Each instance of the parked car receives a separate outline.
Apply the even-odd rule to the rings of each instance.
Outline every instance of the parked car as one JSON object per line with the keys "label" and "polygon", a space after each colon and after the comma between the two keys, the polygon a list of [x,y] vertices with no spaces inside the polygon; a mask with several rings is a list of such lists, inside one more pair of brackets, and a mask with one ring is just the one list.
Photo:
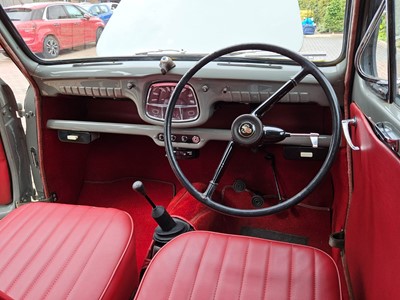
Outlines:
{"label": "parked car", "polygon": [[96,4],[87,3],[85,2],[86,3],[81,3],[80,6],[86,10],[91,14],[100,18],[104,23],[104,24],[108,24],[107,23],[111,17],[113,12],[112,10],[106,3]]}
{"label": "parked car", "polygon": [[[400,72],[396,42],[400,21],[397,2],[390,0],[298,0],[197,1],[179,0],[122,0],[106,27],[96,47],[63,53],[51,61],[35,55],[26,47],[5,11],[0,7],[0,44],[10,57],[0,60],[0,299],[70,299],[201,300],[206,299],[385,300],[400,299],[400,217]],[[300,13],[302,7],[314,7],[312,14],[324,30],[336,33],[303,35]],[[20,92],[12,66],[30,84],[18,107],[13,95]]]}
{"label": "parked car", "polygon": [[41,54],[46,58],[56,58],[62,50],[96,43],[100,36],[104,27],[104,23],[97,17],[89,15],[83,9],[76,5],[63,2],[55,2],[47,3],[43,2],[41,3],[34,3],[12,6],[5,8],[5,11],[14,24],[23,39],[32,52]]}
{"label": "parked car", "polygon": [[107,5],[111,10],[115,10],[118,6],[119,3],[115,2],[104,2],[101,4]]}

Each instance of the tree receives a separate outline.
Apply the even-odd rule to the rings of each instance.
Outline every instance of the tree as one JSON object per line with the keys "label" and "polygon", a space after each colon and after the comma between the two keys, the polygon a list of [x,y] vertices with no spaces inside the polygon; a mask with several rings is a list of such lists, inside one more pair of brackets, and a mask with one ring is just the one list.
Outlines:
{"label": "tree", "polygon": [[333,32],[343,32],[344,24],[345,1],[346,0],[332,0],[326,8],[325,16],[321,25],[323,25],[321,27],[322,31]]}

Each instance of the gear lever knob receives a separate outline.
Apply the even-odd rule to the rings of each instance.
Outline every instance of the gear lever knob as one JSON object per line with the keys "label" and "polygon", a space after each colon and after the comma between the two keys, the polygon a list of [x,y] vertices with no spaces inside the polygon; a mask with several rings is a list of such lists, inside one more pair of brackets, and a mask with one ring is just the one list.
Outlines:
{"label": "gear lever knob", "polygon": [[176,223],[163,206],[156,206],[154,203],[147,194],[145,190],[144,185],[141,181],[135,181],[132,186],[133,191],[134,190],[143,196],[148,202],[152,207],[152,216],[153,218],[157,223],[163,231],[169,231],[176,226]]}
{"label": "gear lever knob", "polygon": [[157,207],[156,206],[152,200],[150,199],[145,190],[144,185],[141,181],[135,181],[132,186],[133,191],[134,190],[143,196],[149,203],[152,207],[153,209]]}

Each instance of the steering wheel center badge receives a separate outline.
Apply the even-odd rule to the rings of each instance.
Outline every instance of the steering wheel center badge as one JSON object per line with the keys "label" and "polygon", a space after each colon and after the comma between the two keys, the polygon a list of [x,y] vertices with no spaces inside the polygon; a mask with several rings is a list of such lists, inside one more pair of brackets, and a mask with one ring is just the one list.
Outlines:
{"label": "steering wheel center badge", "polygon": [[242,137],[246,138],[250,137],[254,134],[255,130],[255,126],[251,123],[249,122],[243,122],[239,127],[239,133]]}

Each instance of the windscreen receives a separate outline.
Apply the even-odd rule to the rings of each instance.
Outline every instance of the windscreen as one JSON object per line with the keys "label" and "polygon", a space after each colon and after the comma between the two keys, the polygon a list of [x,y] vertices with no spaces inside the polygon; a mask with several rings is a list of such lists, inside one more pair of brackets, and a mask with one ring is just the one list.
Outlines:
{"label": "windscreen", "polygon": [[129,1],[121,1],[120,5],[101,36],[97,49],[97,54],[101,56],[113,56],[130,55],[168,51],[186,54],[206,54],[223,47],[241,43],[267,43],[279,45],[294,51],[299,51],[302,45],[303,37],[298,2],[293,0],[268,1],[267,6],[264,0],[251,0],[239,2],[233,2],[229,0],[203,0],[200,5],[193,5],[192,1],[176,0],[170,0],[166,3],[158,0]]}
{"label": "windscreen", "polygon": [[[344,41],[346,4],[346,0],[282,0],[276,1],[254,0],[241,1],[223,0],[204,0],[200,1],[188,0],[121,0],[109,20],[90,14],[71,14],[72,11],[82,11],[82,7],[88,7],[87,3],[55,2],[23,4],[5,8],[9,17],[14,23],[18,22],[17,29],[30,50],[42,59],[54,60],[73,59],[84,62],[87,58],[122,59],[128,58],[132,59],[141,58],[156,59],[164,55],[172,55],[177,59],[196,59],[227,46],[244,43],[264,43],[280,46],[299,53],[314,62],[333,62],[340,58]],[[256,60],[283,59],[275,54],[247,51],[240,53],[235,53],[226,57]],[[41,11],[40,21],[35,24],[35,31],[26,32],[22,23],[31,19],[39,7]],[[44,13],[57,10],[62,13],[57,20],[43,18]],[[50,31],[50,22],[56,22],[57,26]]]}

